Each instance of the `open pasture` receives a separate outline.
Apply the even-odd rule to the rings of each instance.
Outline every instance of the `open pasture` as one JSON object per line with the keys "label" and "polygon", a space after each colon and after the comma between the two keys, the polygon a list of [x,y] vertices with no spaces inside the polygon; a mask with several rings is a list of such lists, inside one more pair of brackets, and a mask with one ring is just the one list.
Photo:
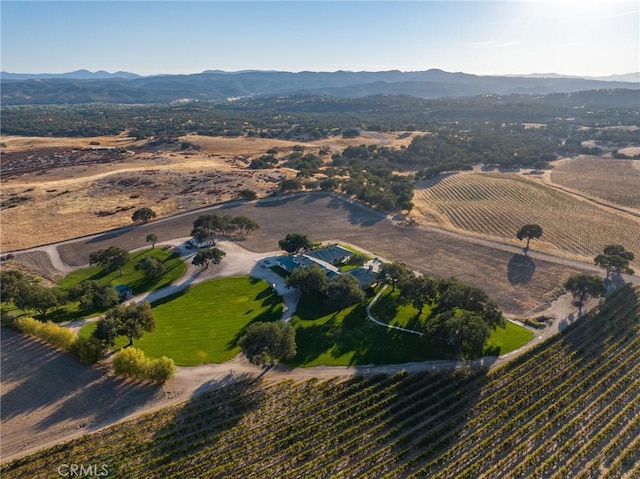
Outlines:
{"label": "open pasture", "polygon": [[415,191],[416,211],[426,217],[443,217],[443,226],[525,246],[514,237],[522,225],[532,223],[541,225],[544,232],[542,238],[531,241],[531,248],[591,261],[608,244],[622,244],[640,259],[640,221],[628,215],[618,214],[609,209],[603,208],[551,188],[511,174],[462,173],[443,178]]}
{"label": "open pasture", "polygon": [[640,160],[621,160],[610,158],[588,157],[580,157],[557,161],[550,173],[551,182],[580,192],[590,196],[596,197],[622,206],[640,209]]}
{"label": "open pasture", "polygon": [[54,476],[57,466],[71,459],[81,464],[105,464],[112,477],[178,477],[435,477],[452,478],[539,477],[562,479],[570,477],[631,478],[640,476],[640,378],[639,291],[626,286],[611,297],[598,313],[586,317],[512,361],[492,371],[486,370],[365,376],[342,379],[295,381],[241,381],[200,395],[187,402],[122,423],[2,466],[2,476],[17,478]]}

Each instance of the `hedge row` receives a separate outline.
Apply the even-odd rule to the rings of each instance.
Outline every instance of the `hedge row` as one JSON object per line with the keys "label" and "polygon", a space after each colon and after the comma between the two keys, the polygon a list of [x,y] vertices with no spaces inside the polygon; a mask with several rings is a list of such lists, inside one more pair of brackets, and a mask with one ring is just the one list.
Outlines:
{"label": "hedge row", "polygon": [[153,359],[147,358],[142,350],[132,347],[119,350],[115,355],[113,361],[113,365],[116,375],[125,376],[140,380],[148,380],[156,382],[163,382],[173,377],[175,373],[175,365],[174,360],[165,356],[158,359]]}
{"label": "hedge row", "polygon": [[53,347],[67,351],[79,358],[83,363],[90,364],[94,364],[102,358],[104,352],[104,348],[101,343],[93,338],[79,338],[70,330],[62,327],[57,324],[50,321],[42,322],[30,317],[20,317],[10,324],[21,333],[33,336],[43,340]]}

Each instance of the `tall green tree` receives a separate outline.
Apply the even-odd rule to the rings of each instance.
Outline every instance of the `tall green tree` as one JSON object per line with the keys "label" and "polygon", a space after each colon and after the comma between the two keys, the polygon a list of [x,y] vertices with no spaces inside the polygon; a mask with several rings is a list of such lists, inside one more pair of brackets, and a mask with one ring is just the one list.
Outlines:
{"label": "tall green tree", "polygon": [[621,274],[619,273],[634,274],[634,271],[628,266],[635,257],[633,253],[627,250],[621,245],[609,245],[605,246],[602,254],[597,255],[594,259],[595,264],[605,269],[607,278],[608,279],[612,273]]}
{"label": "tall green tree", "polygon": [[285,238],[279,241],[279,248],[289,253],[297,253],[301,251],[307,251],[311,249],[313,245],[306,235],[299,233],[290,233],[285,236]]}
{"label": "tall green tree", "polygon": [[152,249],[155,248],[155,245],[158,240],[158,238],[157,234],[153,233],[146,235],[146,242],[152,244]]}
{"label": "tall green tree", "polygon": [[131,260],[128,252],[120,247],[111,246],[104,250],[100,250],[90,253],[89,260],[90,258],[90,264],[97,264],[109,271],[119,269],[122,276],[123,272],[122,268]]}
{"label": "tall green tree", "polygon": [[383,263],[379,270],[378,279],[392,285],[392,291],[395,291],[396,286],[400,285],[405,281],[411,279],[416,275],[403,263],[395,262]]}
{"label": "tall green tree", "polygon": [[421,275],[404,281],[401,287],[400,296],[401,303],[410,304],[418,310],[418,317],[422,314],[424,306],[428,303],[432,302],[435,298],[437,290],[435,281],[427,276]]}
{"label": "tall green tree", "polygon": [[153,257],[147,256],[140,261],[136,265],[136,270],[142,270],[146,278],[150,279],[154,279],[158,278],[164,274],[166,270],[166,266],[158,259]]}
{"label": "tall green tree", "polygon": [[314,264],[306,268],[299,268],[294,270],[289,276],[286,281],[287,285],[291,287],[298,288],[302,294],[308,295],[314,292],[319,292],[324,294],[327,286],[327,276],[318,265]]}
{"label": "tall green tree", "polygon": [[541,226],[537,224],[526,224],[520,228],[516,235],[517,239],[521,241],[526,238],[527,242],[525,249],[525,251],[528,251],[531,238],[532,239],[536,239],[541,237],[543,233],[543,230]]}
{"label": "tall green tree", "polygon": [[152,332],[155,328],[155,320],[149,303],[145,301],[139,304],[131,303],[123,303],[107,311],[103,319],[99,320],[97,328],[94,331],[94,336],[105,344],[111,346],[115,343],[115,338],[121,335],[126,336],[130,342],[127,346],[133,345],[135,339],[139,339],[144,332]]}
{"label": "tall green tree", "polygon": [[146,223],[157,216],[155,212],[151,208],[146,207],[135,210],[132,216],[132,221]]}
{"label": "tall green tree", "polygon": [[219,264],[227,253],[219,249],[214,247],[215,248],[204,248],[199,250],[194,257],[191,264],[198,266],[205,266],[205,268],[208,268],[210,264]]}
{"label": "tall green tree", "polygon": [[348,274],[342,274],[328,281],[326,287],[327,303],[332,307],[339,309],[343,309],[363,301],[365,297],[364,293],[360,287],[356,278]]}
{"label": "tall green tree", "polygon": [[260,227],[258,223],[251,219],[245,216],[236,216],[231,219],[230,223],[234,225],[238,228],[240,235],[242,235],[258,230]]}
{"label": "tall green tree", "polygon": [[289,359],[295,356],[296,352],[295,335],[295,331],[291,324],[283,321],[276,321],[274,322],[257,322],[252,324],[247,328],[246,332],[240,339],[238,343],[243,353],[252,364],[264,364],[269,360],[271,365],[275,364],[276,359]]}
{"label": "tall green tree", "polygon": [[16,306],[21,309],[33,310],[40,314],[42,317],[46,317],[46,315],[49,310],[59,306],[65,302],[66,298],[66,294],[56,286],[51,288],[36,284],[29,283],[20,289],[14,301]]}
{"label": "tall green tree", "polygon": [[100,282],[92,280],[86,280],[72,287],[69,291],[68,296],[70,300],[79,301],[81,310],[86,312],[97,311],[108,309],[114,306],[118,303],[118,294],[111,284],[101,284]]}
{"label": "tall green tree", "polygon": [[21,290],[30,284],[30,279],[20,271],[16,270],[2,270],[0,273],[0,300],[4,302],[14,302]]}

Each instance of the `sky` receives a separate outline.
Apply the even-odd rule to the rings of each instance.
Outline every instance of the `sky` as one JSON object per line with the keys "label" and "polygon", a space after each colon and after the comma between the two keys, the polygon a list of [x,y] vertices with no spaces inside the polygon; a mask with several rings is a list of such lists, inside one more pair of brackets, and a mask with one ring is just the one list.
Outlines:
{"label": "sky", "polygon": [[401,70],[416,71],[437,68],[448,71],[495,75],[500,74],[556,73],[569,75],[600,76],[640,71],[640,1],[613,0],[407,1],[172,1],[154,0],[100,1],[80,0],[64,2],[45,0],[38,1],[2,0],[0,4],[0,66],[3,71],[18,73],[62,73],[81,69],[131,72],[143,75],[187,73],[198,73],[206,70],[361,71]]}

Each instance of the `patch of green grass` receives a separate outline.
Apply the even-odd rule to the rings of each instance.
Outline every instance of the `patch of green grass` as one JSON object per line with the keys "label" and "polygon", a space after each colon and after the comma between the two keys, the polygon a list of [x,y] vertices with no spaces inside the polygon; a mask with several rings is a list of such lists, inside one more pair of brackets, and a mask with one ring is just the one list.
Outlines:
{"label": "patch of green grass", "polygon": [[[282,305],[281,298],[273,292],[267,282],[247,277],[232,277],[209,281],[193,286],[187,290],[162,299],[152,305],[152,310],[156,320],[156,329],[150,333],[145,333],[141,339],[135,342],[135,346],[141,349],[148,357],[157,358],[165,355],[173,359],[178,366],[191,366],[208,363],[220,363],[230,360],[240,352],[237,342],[244,333],[248,325],[257,321],[275,321],[282,317]],[[82,334],[87,334],[90,325],[83,328]]]}
{"label": "patch of green grass", "polygon": [[522,326],[506,321],[506,328],[497,328],[492,333],[485,347],[485,354],[500,355],[513,351],[523,346],[533,339],[534,333]]}
{"label": "patch of green grass", "polygon": [[[123,269],[123,274],[121,275],[119,269],[109,272],[98,266],[93,266],[74,271],[60,281],[59,286],[63,289],[67,290],[85,280],[96,280],[103,284],[110,284],[114,286],[124,284],[132,288],[136,295],[148,291],[152,291],[167,286],[184,274],[187,267],[178,254],[162,248],[140,250],[131,254],[131,261]],[[147,279],[141,270],[136,270],[135,266],[146,257],[153,257],[165,264],[166,270],[162,276],[156,279]]]}
{"label": "patch of green grass", "polygon": [[375,318],[384,323],[402,327],[419,331],[423,330],[425,318],[428,318],[431,314],[431,305],[425,305],[420,316],[417,309],[411,305],[403,305],[399,303],[399,290],[392,291],[389,287],[371,308],[371,313]]}
{"label": "patch of green grass", "polygon": [[301,298],[296,314],[292,320],[292,324],[296,329],[297,356],[288,362],[293,365],[305,367],[321,365],[335,366],[375,364],[392,364],[441,358],[443,353],[438,347],[416,335],[386,328],[376,325],[367,319],[365,305],[356,305],[340,311],[332,310],[325,305],[322,297],[319,295]]}

